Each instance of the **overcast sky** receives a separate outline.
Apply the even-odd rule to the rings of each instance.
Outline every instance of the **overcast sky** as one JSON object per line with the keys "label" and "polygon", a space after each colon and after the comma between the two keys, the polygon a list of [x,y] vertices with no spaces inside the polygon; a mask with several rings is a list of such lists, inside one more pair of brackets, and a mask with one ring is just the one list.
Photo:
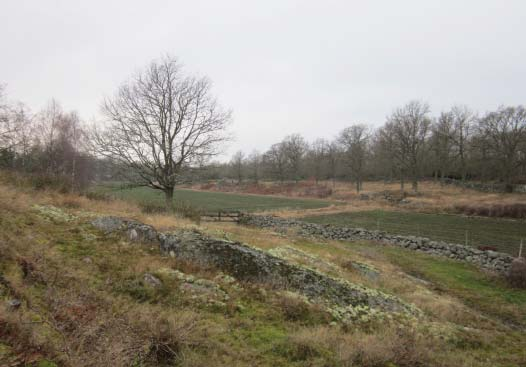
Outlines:
{"label": "overcast sky", "polygon": [[86,121],[98,116],[101,99],[110,94],[135,71],[164,54],[178,56],[188,72],[208,76],[214,81],[214,92],[222,105],[233,110],[234,120],[231,129],[237,138],[225,152],[263,150],[287,134],[298,132],[310,140],[320,137],[332,138],[339,130],[353,123],[382,124],[394,108],[412,99],[428,101],[434,114],[454,104],[466,104],[481,112],[496,108],[499,104],[526,104],[526,1],[520,0],[331,1],[245,0],[173,1],[44,1],[0,0],[0,82],[7,83],[9,99],[23,101],[35,111],[42,108],[52,96],[60,101],[67,110],[77,110]]}

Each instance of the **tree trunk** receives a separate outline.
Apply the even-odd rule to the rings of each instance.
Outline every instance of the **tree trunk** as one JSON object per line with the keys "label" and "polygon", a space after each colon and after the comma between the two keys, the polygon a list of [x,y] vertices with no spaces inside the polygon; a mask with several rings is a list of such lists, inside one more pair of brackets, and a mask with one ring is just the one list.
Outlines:
{"label": "tree trunk", "polygon": [[174,202],[173,198],[174,194],[174,187],[168,187],[170,188],[166,188],[163,190],[165,195],[165,202],[166,208],[170,211],[172,211],[174,208]]}
{"label": "tree trunk", "polygon": [[412,188],[414,192],[417,192],[418,190],[418,181],[416,177],[413,177],[412,184]]}

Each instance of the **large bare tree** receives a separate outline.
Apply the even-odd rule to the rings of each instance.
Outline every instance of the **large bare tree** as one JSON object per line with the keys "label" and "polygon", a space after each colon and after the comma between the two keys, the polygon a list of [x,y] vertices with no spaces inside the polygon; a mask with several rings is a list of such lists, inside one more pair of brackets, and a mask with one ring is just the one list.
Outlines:
{"label": "large bare tree", "polygon": [[105,99],[102,106],[103,113],[107,119],[105,128],[94,130],[93,139],[95,151],[100,155],[110,158],[128,169],[128,178],[141,185],[164,191],[167,206],[172,206],[174,190],[183,169],[218,153],[219,144],[228,139],[225,130],[231,118],[231,113],[221,108],[211,93],[211,82],[208,78],[185,75],[179,62],[173,57],[167,56],[153,62],[122,85],[113,97]]}

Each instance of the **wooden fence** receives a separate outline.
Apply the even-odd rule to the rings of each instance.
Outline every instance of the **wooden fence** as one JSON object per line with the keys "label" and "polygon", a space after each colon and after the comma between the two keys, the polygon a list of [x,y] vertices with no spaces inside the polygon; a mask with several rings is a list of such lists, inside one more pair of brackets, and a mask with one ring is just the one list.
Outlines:
{"label": "wooden fence", "polygon": [[240,218],[245,214],[240,211],[220,211],[216,212],[206,212],[201,215],[201,221],[218,222],[239,222]]}

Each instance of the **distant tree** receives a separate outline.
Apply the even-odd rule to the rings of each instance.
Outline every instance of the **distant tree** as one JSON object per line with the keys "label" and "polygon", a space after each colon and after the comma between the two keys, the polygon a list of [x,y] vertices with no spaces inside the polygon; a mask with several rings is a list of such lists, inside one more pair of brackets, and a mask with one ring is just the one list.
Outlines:
{"label": "distant tree", "polygon": [[263,158],[266,166],[267,166],[271,176],[275,179],[278,179],[282,184],[285,178],[287,167],[287,158],[284,147],[284,143],[276,143],[271,146],[269,150],[265,153]]}
{"label": "distant tree", "polygon": [[526,150],[526,108],[523,106],[515,107],[500,107],[497,111],[486,114],[479,122],[480,132],[484,139],[491,155],[497,164],[500,178],[507,186],[509,191],[517,172],[517,169],[525,158],[524,153]]}
{"label": "distant tree", "polygon": [[361,124],[357,124],[344,129],[339,136],[338,141],[342,148],[344,162],[349,169],[351,174],[351,178],[355,181],[357,193],[361,191],[363,184],[363,178],[365,169],[366,161],[368,157],[368,144],[370,135],[366,126]]}
{"label": "distant tree", "polygon": [[115,96],[104,100],[102,110],[106,118],[106,126],[93,132],[93,148],[97,155],[109,158],[128,169],[127,178],[139,185],[144,185],[164,192],[167,206],[172,206],[175,186],[184,168],[190,166],[203,157],[211,157],[218,153],[219,144],[227,139],[225,130],[232,115],[220,107],[211,93],[211,81],[207,78],[184,75],[180,63],[174,58],[168,56],[153,62],[147,67],[121,86]]}
{"label": "distant tree", "polygon": [[231,160],[231,166],[233,170],[234,176],[236,177],[238,184],[241,184],[243,179],[244,168],[245,158],[244,153],[241,151],[237,151],[233,156]]}
{"label": "distant tree", "polygon": [[309,145],[306,155],[305,159],[308,167],[309,167],[309,174],[313,176],[317,184],[325,175],[327,171],[327,166],[326,168],[328,157],[328,149],[329,143],[326,139],[319,138]]}
{"label": "distant tree", "polygon": [[428,104],[417,101],[412,101],[400,108],[399,108],[389,117],[386,126],[385,133],[391,135],[392,141],[393,154],[398,161],[401,168],[401,186],[403,187],[403,178],[406,172],[409,172],[412,182],[412,187],[414,191],[418,191],[418,182],[420,174],[420,170],[424,160],[427,140],[429,134],[431,121],[428,115],[430,111]]}
{"label": "distant tree", "polygon": [[327,160],[328,176],[332,181],[334,187],[336,178],[338,164],[340,157],[340,150],[338,144],[335,142],[331,142],[327,147]]}
{"label": "distant tree", "polygon": [[473,124],[475,123],[477,119],[475,114],[466,106],[454,106],[450,112],[453,118],[452,137],[453,146],[456,151],[455,159],[458,161],[462,180],[465,181],[466,179],[468,163],[468,155],[471,133]]}
{"label": "distant tree", "polygon": [[441,181],[442,183],[445,177],[449,172],[455,157],[454,152],[455,135],[456,135],[454,120],[455,121],[453,112],[442,112],[436,122],[431,126],[431,143],[435,164],[435,177],[440,171]]}
{"label": "distant tree", "polygon": [[301,168],[302,161],[307,150],[307,144],[302,136],[298,134],[293,134],[286,137],[282,142],[282,148],[284,152],[287,162],[288,168],[291,178],[297,182],[300,178],[301,172]]}
{"label": "distant tree", "polygon": [[251,176],[255,183],[258,184],[259,182],[261,173],[260,172],[262,157],[260,153],[256,150],[255,150],[249,155],[248,159],[248,163],[250,170]]}

